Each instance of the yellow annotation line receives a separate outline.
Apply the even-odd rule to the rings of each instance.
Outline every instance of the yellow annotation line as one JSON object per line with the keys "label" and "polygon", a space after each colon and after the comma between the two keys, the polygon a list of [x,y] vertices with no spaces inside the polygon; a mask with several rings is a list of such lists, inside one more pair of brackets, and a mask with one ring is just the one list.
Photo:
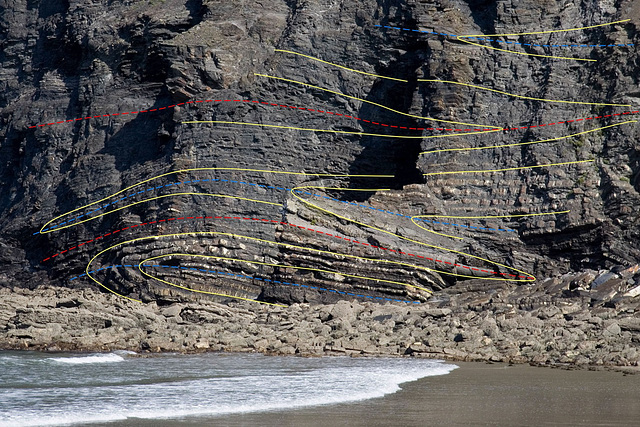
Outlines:
{"label": "yellow annotation line", "polygon": [[480,173],[487,173],[517,170],[538,168],[575,164],[594,162],[596,159],[592,159],[588,160],[576,161],[568,162],[554,163],[539,165],[535,165],[519,167],[499,169],[482,170],[460,171],[435,172],[423,174],[425,176],[443,175],[450,174]]}
{"label": "yellow annotation line", "polygon": [[[85,275],[100,286],[121,297],[138,302],[142,301],[121,294],[109,288],[92,276],[90,272],[91,266],[95,259],[109,250],[127,243],[137,242],[143,240],[154,239],[165,236],[173,236],[205,234],[217,234],[243,238],[277,245],[339,256],[361,260],[395,264],[408,267],[432,271],[432,269],[408,263],[362,257],[351,255],[286,244],[272,241],[227,233],[213,232],[190,232],[156,236],[150,236],[126,241],[112,246],[100,252],[90,260],[85,269]],[[114,210],[80,221],[73,223],[59,229],[68,228],[139,204],[167,197],[189,195],[196,195],[214,197],[224,197],[277,206],[282,206],[281,204],[242,197],[208,193],[179,192],[150,198],[132,203]],[[408,283],[355,275],[346,274],[322,269],[305,268],[292,266],[284,266],[291,268],[337,274],[349,277],[371,280],[384,283],[391,283],[413,288],[432,293],[429,289]],[[184,289],[196,292],[244,300],[265,303],[257,300],[219,293],[195,290],[155,278],[165,283]],[[350,175],[354,176],[384,177],[389,175]],[[384,191],[384,189],[363,189],[358,191]],[[255,264],[271,265],[266,263],[252,262]],[[333,174],[318,174],[333,177]],[[155,177],[141,182],[147,182],[156,178]],[[240,259],[236,261],[252,263]],[[160,175],[161,177],[171,173]]]}
{"label": "yellow annotation line", "polygon": [[507,92],[476,85],[466,83],[434,79],[418,79],[417,82],[430,82],[443,83],[464,86],[473,88],[497,93],[517,98],[552,103],[561,103],[581,105],[611,106],[627,107],[631,107],[631,104],[600,103],[598,102],[584,102],[576,101],[558,100],[525,96]]}
{"label": "yellow annotation line", "polygon": [[408,83],[408,80],[374,74],[351,68],[334,63],[323,60],[319,58],[292,51],[279,49],[276,49],[273,51],[278,52],[287,53],[299,56],[329,65],[335,67],[349,71],[377,78]]}
{"label": "yellow annotation line", "polygon": [[424,218],[441,218],[464,219],[479,219],[502,218],[528,217],[541,216],[563,214],[570,212],[570,209],[565,211],[560,211],[540,213],[528,214],[499,215],[479,216],[460,216],[438,215],[417,215],[411,217],[411,221],[418,227],[428,232],[455,239],[464,240],[463,238],[433,231],[424,227],[417,222],[417,219]]}
{"label": "yellow annotation line", "polygon": [[465,219],[480,219],[503,218],[514,218],[518,217],[541,216],[570,213],[570,210],[566,210],[564,211],[557,211],[540,213],[526,214],[495,215],[475,216],[460,216],[438,215],[421,215],[415,216],[412,218],[442,218]]}
{"label": "yellow annotation line", "polygon": [[412,223],[417,226],[417,227],[430,233],[454,239],[463,240],[465,240],[461,237],[455,236],[447,234],[434,231],[423,226],[416,221],[416,218],[420,218],[420,216],[415,216],[410,218]]}
{"label": "yellow annotation line", "polygon": [[[299,196],[296,192],[306,189],[318,189],[331,190],[352,191],[356,189],[352,189],[311,186],[297,186],[290,190],[292,195],[303,203],[313,208],[325,213],[355,224],[390,235],[402,240],[408,241],[419,245],[436,249],[469,257],[517,272],[528,277],[532,277],[532,279],[527,279],[488,277],[480,277],[484,280],[504,281],[527,282],[536,281],[535,276],[524,271],[474,255],[460,251],[426,243],[421,241],[402,236],[396,233],[355,220],[323,208]],[[435,269],[431,269],[431,271],[456,277],[471,278],[477,279],[479,277],[448,272]],[[454,267],[454,263],[449,263]]]}
{"label": "yellow annotation line", "polygon": [[591,130],[584,131],[564,136],[529,142],[507,144],[487,146],[475,147],[453,148],[431,150],[418,153],[421,155],[444,152],[459,151],[470,151],[509,147],[528,145],[550,142],[557,141],[591,133],[598,131],[623,125],[637,122],[637,120],[632,120],[596,128]]}
{"label": "yellow annotation line", "polygon": [[[507,36],[530,35],[546,34],[562,32],[568,32],[596,28],[600,27],[613,25],[630,21],[630,19],[625,19],[616,21],[588,26],[557,30],[548,30],[533,32],[510,33],[500,34],[491,34],[487,35],[483,34],[477,35],[476,36],[492,37]],[[466,35],[460,37],[473,37],[473,35]]]}
{"label": "yellow annotation line", "polygon": [[[460,277],[477,278],[476,276],[463,275],[403,262],[363,257],[294,245],[246,236],[220,232],[186,232],[144,237],[130,240],[113,245],[97,254],[90,260],[85,269],[85,274],[97,284],[115,294],[134,301],[140,301],[114,291],[92,276],[90,272],[92,263],[101,255],[114,248],[131,243],[168,237],[203,235],[223,235],[231,237],[240,238],[302,250],[360,260],[396,265]],[[355,275],[345,275],[350,277],[386,283],[391,283],[413,288],[432,293],[429,289],[408,283]],[[213,292],[195,290],[165,281],[145,273],[145,275],[161,281],[161,282],[187,290],[214,295],[263,303],[262,301]],[[312,188],[358,191],[384,191],[384,189],[344,189],[338,188],[316,186]],[[299,268],[308,270],[336,274],[343,274],[338,272],[323,269]],[[247,261],[239,259],[232,259],[241,262],[278,266],[281,265]],[[306,203],[323,211],[339,217],[339,215],[306,202]],[[510,280],[505,278],[490,278],[487,280]],[[226,259],[227,258],[211,256],[210,258]],[[531,281],[536,279],[519,280],[513,279],[517,281]],[[502,265],[497,263],[486,260],[495,265]],[[516,269],[510,268],[513,270],[529,275]],[[424,244],[431,247],[438,248],[432,245]],[[246,198],[244,200],[254,201]],[[289,266],[293,268],[299,267]]]}
{"label": "yellow annotation line", "polygon": [[345,131],[329,129],[308,128],[279,125],[248,122],[225,121],[209,120],[201,120],[199,121],[185,121],[180,123],[185,124],[224,124],[239,125],[270,128],[290,130],[294,130],[314,132],[329,133],[353,135],[379,137],[401,139],[429,139],[450,137],[498,131],[503,129],[497,129],[489,131],[470,132],[466,133],[448,134],[424,136],[422,135],[407,135],[381,134]]}
{"label": "yellow annotation line", "polygon": [[[428,289],[413,285],[408,283],[390,280],[374,278],[365,276],[346,274],[336,271],[317,268],[293,266],[291,265],[278,264],[255,261],[250,261],[238,258],[194,254],[174,253],[170,253],[146,259],[140,263],[139,268],[144,264],[150,261],[171,256],[178,256],[214,259],[250,264],[269,266],[300,270],[319,272],[339,275],[353,278],[373,281],[400,285],[419,289],[431,293],[433,292]],[[143,272],[146,275],[155,279],[156,278]],[[338,255],[344,256],[342,253]]]}
{"label": "yellow annotation line", "polygon": [[[164,257],[165,256],[178,255],[176,254],[168,254],[166,255],[149,258],[142,261],[138,264],[138,269],[143,275],[152,279],[180,289],[185,290],[196,293],[225,297],[258,303],[268,305],[282,307],[287,307],[286,305],[274,303],[271,303],[254,299],[242,297],[221,293],[209,291],[205,291],[191,288],[170,282],[155,276],[147,273],[142,268],[145,263],[155,259]],[[194,254],[189,256],[195,256]]]}
{"label": "yellow annotation line", "polygon": [[[165,237],[205,235],[224,235],[237,238],[242,238],[269,244],[358,260],[389,264],[464,278],[478,278],[478,276],[459,274],[404,262],[381,259],[363,257],[299,246],[246,236],[211,231],[213,232],[191,232],[142,237],[115,244],[93,256],[85,268],[85,275],[97,284],[110,292],[127,299],[140,302],[139,300],[121,294],[109,288],[90,274],[91,266],[96,259],[108,251],[123,245],[142,241],[153,240]],[[526,275],[527,279],[513,279],[501,277],[479,277],[488,280],[508,280],[522,282],[536,281],[534,277],[523,271],[486,259],[462,252],[427,244],[395,234],[385,230],[352,220],[307,201],[295,194],[299,189],[312,188],[328,190],[355,191],[385,191],[385,189],[348,189],[335,187],[313,186],[302,186],[290,190],[294,196],[310,207],[374,230],[380,231],[417,244],[467,256]],[[70,227],[132,206],[166,197],[188,195],[202,195],[212,197],[224,197],[277,206],[282,206],[281,204],[248,198],[210,193],[181,192],[142,200],[86,220],[68,225]],[[99,201],[86,206],[90,206],[120,194],[126,190],[162,177],[177,173],[189,171],[193,172],[205,170],[238,170],[238,168],[193,168],[162,174],[137,183]],[[331,174],[316,174],[281,171],[270,171],[250,169],[252,171],[279,173],[306,176],[340,177],[345,176],[368,177],[390,177],[390,175],[353,175]],[[408,283],[355,275],[345,275],[350,277],[400,285],[431,293],[429,289]],[[194,290],[183,286],[182,289],[203,293],[264,303],[260,301],[226,294]],[[338,272],[321,269],[308,269],[324,273],[343,274]],[[455,263],[443,262],[454,267],[460,267]],[[239,262],[251,262],[235,259]]]}
{"label": "yellow annotation line", "polygon": [[106,197],[72,210],[54,218],[43,225],[38,233],[42,234],[46,234],[68,227],[58,227],[43,231],[49,225],[58,220],[81,210],[92,206],[110,199],[136,187],[155,180],[168,176],[183,173],[210,171],[230,171],[253,172],[280,174],[288,175],[333,178],[346,177],[373,178],[391,178],[395,175],[361,175],[339,174],[315,173],[284,171],[258,169],[225,167],[214,167],[212,168],[196,168],[182,169],[161,174],[136,183]]}
{"label": "yellow annotation line", "polygon": [[263,74],[254,73],[254,75],[261,77],[278,80],[286,82],[293,83],[308,87],[358,101],[379,107],[403,116],[417,119],[470,126],[483,127],[488,128],[491,130],[466,133],[462,134],[465,135],[501,131],[502,128],[495,126],[477,124],[439,119],[406,113],[378,103],[339,92],[295,80]]}
{"label": "yellow annotation line", "polygon": [[531,35],[566,32],[575,31],[588,29],[611,25],[629,21],[629,19],[607,23],[575,28],[556,30],[552,30],[533,32],[514,33],[496,34],[491,34],[487,35],[483,34],[478,34],[457,36],[456,39],[466,43],[488,49],[527,56],[541,57],[566,60],[570,60],[590,62],[596,62],[598,60],[582,58],[566,57],[550,55],[534,54],[530,53],[513,51],[494,47],[473,42],[463,39],[468,38],[493,37]]}
{"label": "yellow annotation line", "polygon": [[[522,99],[555,103],[562,103],[582,105],[620,106],[629,107],[632,105],[626,104],[615,104],[609,103],[587,102],[558,100],[525,96],[489,88],[483,86],[460,82],[436,79],[417,79],[418,82],[431,82],[458,85],[488,91]],[[401,82],[408,83],[408,79],[397,78],[370,73],[323,60],[319,58],[292,51],[279,49],[275,49],[275,52],[281,52],[299,56],[352,72],[376,78]]]}
{"label": "yellow annotation line", "polygon": [[[438,272],[438,270],[432,269],[427,267],[399,261],[371,258],[348,254],[300,246],[279,242],[247,236],[224,232],[210,231],[204,231],[200,232],[191,232],[164,234],[160,235],[142,237],[121,242],[113,245],[101,251],[91,258],[85,269],[85,274],[98,285],[117,295],[134,301],[141,302],[141,301],[121,294],[109,288],[90,274],[91,266],[96,259],[107,252],[121,246],[132,243],[169,237],[191,236],[204,235],[217,235],[256,241],[283,247],[314,252],[329,255],[348,258],[356,260],[402,266],[421,270]],[[397,282],[363,276],[359,277],[373,281],[393,283],[421,290],[430,293],[434,293],[429,289],[403,282]],[[225,296],[263,303],[262,301],[231,296],[225,294]],[[309,268],[309,270],[327,272],[326,270]],[[244,260],[238,259],[234,260],[245,262]],[[453,273],[443,272],[450,275]],[[288,266],[278,265],[282,267]],[[467,276],[457,275],[463,277]]]}
{"label": "yellow annotation line", "polygon": [[282,207],[282,204],[236,196],[226,195],[222,194],[189,192],[180,192],[178,193],[173,193],[154,197],[138,201],[97,215],[92,217],[63,226],[55,228],[54,230],[61,230],[94,220],[101,217],[106,216],[127,208],[140,204],[169,197],[190,195],[195,196],[214,197],[227,198],[247,201],[264,204]]}
{"label": "yellow annotation line", "polygon": [[[90,260],[85,269],[85,275],[101,287],[118,296],[135,302],[142,303],[142,301],[119,293],[108,287],[91,275],[89,271],[91,265],[96,258],[106,252],[116,247],[129,243],[142,240],[154,239],[163,236],[150,236],[142,238],[129,240],[129,241],[119,243],[108,248],[100,252]],[[142,271],[141,266],[144,261],[137,265],[139,270],[145,275],[175,287],[197,293],[227,297],[242,300],[283,307],[288,307],[284,305],[276,304],[253,299],[229,295],[227,294],[193,289],[179,285],[174,284],[152,276]],[[195,234],[193,233],[179,233],[178,235]],[[203,232],[195,232],[197,234]]]}

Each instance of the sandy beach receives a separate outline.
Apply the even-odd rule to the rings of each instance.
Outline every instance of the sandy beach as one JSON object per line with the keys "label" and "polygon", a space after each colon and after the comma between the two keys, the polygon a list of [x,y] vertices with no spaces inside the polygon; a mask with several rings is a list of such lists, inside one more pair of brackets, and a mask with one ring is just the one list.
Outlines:
{"label": "sandy beach", "polygon": [[[640,418],[640,375],[626,375],[618,372],[604,371],[568,370],[517,365],[455,362],[460,367],[447,375],[430,377],[401,385],[402,390],[384,397],[347,404],[329,405],[292,410],[244,414],[240,415],[145,422],[138,424],[144,426],[158,425],[165,426],[173,425],[270,426],[444,426],[529,426],[550,425],[573,426],[637,426]],[[110,423],[103,426],[117,426],[132,425],[126,423]]]}

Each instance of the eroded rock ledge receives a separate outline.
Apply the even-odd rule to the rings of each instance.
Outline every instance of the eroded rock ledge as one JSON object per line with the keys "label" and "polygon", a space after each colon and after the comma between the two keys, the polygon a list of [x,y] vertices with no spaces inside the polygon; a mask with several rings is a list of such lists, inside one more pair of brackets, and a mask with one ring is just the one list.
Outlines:
{"label": "eroded rock ledge", "polygon": [[185,352],[208,351],[255,352],[309,356],[342,355],[434,357],[454,360],[589,366],[640,366],[640,305],[638,267],[622,271],[585,272],[542,281],[532,286],[503,286],[492,287],[471,281],[443,291],[428,303],[416,305],[380,304],[356,301],[345,301],[323,305],[297,304],[285,308],[238,302],[215,302],[203,300],[160,306],[156,303],[139,304],[91,289],[43,288],[34,290],[0,288],[0,348],[9,349],[103,351],[122,349],[144,352]]}

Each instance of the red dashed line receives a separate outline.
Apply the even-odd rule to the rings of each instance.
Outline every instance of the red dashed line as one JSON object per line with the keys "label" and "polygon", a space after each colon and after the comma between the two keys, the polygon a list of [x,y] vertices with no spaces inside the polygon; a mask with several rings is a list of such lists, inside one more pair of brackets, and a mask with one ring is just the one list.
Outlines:
{"label": "red dashed line", "polygon": [[410,256],[464,268],[499,275],[528,279],[532,280],[536,278],[529,276],[520,276],[508,273],[503,273],[484,270],[480,270],[476,268],[440,260],[395,250],[373,245],[353,239],[330,234],[322,231],[298,225],[267,219],[243,217],[215,216],[216,217],[209,216],[201,217],[183,217],[164,219],[129,226],[110,232],[53,255],[42,260],[41,262],[45,262],[60,255],[92,242],[117,233],[126,230],[146,225],[150,225],[159,222],[190,219],[233,219],[259,221],[289,226],[294,227],[345,240],[351,242],[379,249]]}
{"label": "red dashed line", "polygon": [[347,117],[352,119],[387,127],[417,131],[430,130],[464,132],[474,132],[494,130],[509,131],[520,130],[566,123],[571,123],[575,121],[589,120],[631,114],[638,114],[640,110],[579,119],[563,121],[554,123],[528,126],[508,128],[503,128],[461,129],[439,128],[417,128],[384,124],[360,118],[332,112],[302,107],[285,105],[253,100],[199,100],[176,104],[170,106],[138,111],[115,113],[93,116],[43,124],[29,126],[30,129],[39,127],[65,123],[71,121],[88,120],[86,119],[132,114],[137,114],[151,112],[168,109],[187,104],[211,102],[231,102],[254,103],[313,112],[323,113]]}

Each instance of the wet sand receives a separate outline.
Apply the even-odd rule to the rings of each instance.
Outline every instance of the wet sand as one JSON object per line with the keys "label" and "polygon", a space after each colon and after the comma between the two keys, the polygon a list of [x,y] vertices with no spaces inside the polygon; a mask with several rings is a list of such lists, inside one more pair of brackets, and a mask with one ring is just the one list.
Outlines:
{"label": "wet sand", "polygon": [[504,364],[456,363],[460,368],[447,375],[427,378],[401,385],[402,390],[386,397],[348,404],[328,405],[294,410],[175,420],[134,420],[107,425],[163,425],[280,426],[443,426],[473,426],[477,425],[510,426],[554,425],[569,426],[640,426],[640,375],[626,375],[617,372],[577,370],[571,371],[522,365],[509,366]]}

